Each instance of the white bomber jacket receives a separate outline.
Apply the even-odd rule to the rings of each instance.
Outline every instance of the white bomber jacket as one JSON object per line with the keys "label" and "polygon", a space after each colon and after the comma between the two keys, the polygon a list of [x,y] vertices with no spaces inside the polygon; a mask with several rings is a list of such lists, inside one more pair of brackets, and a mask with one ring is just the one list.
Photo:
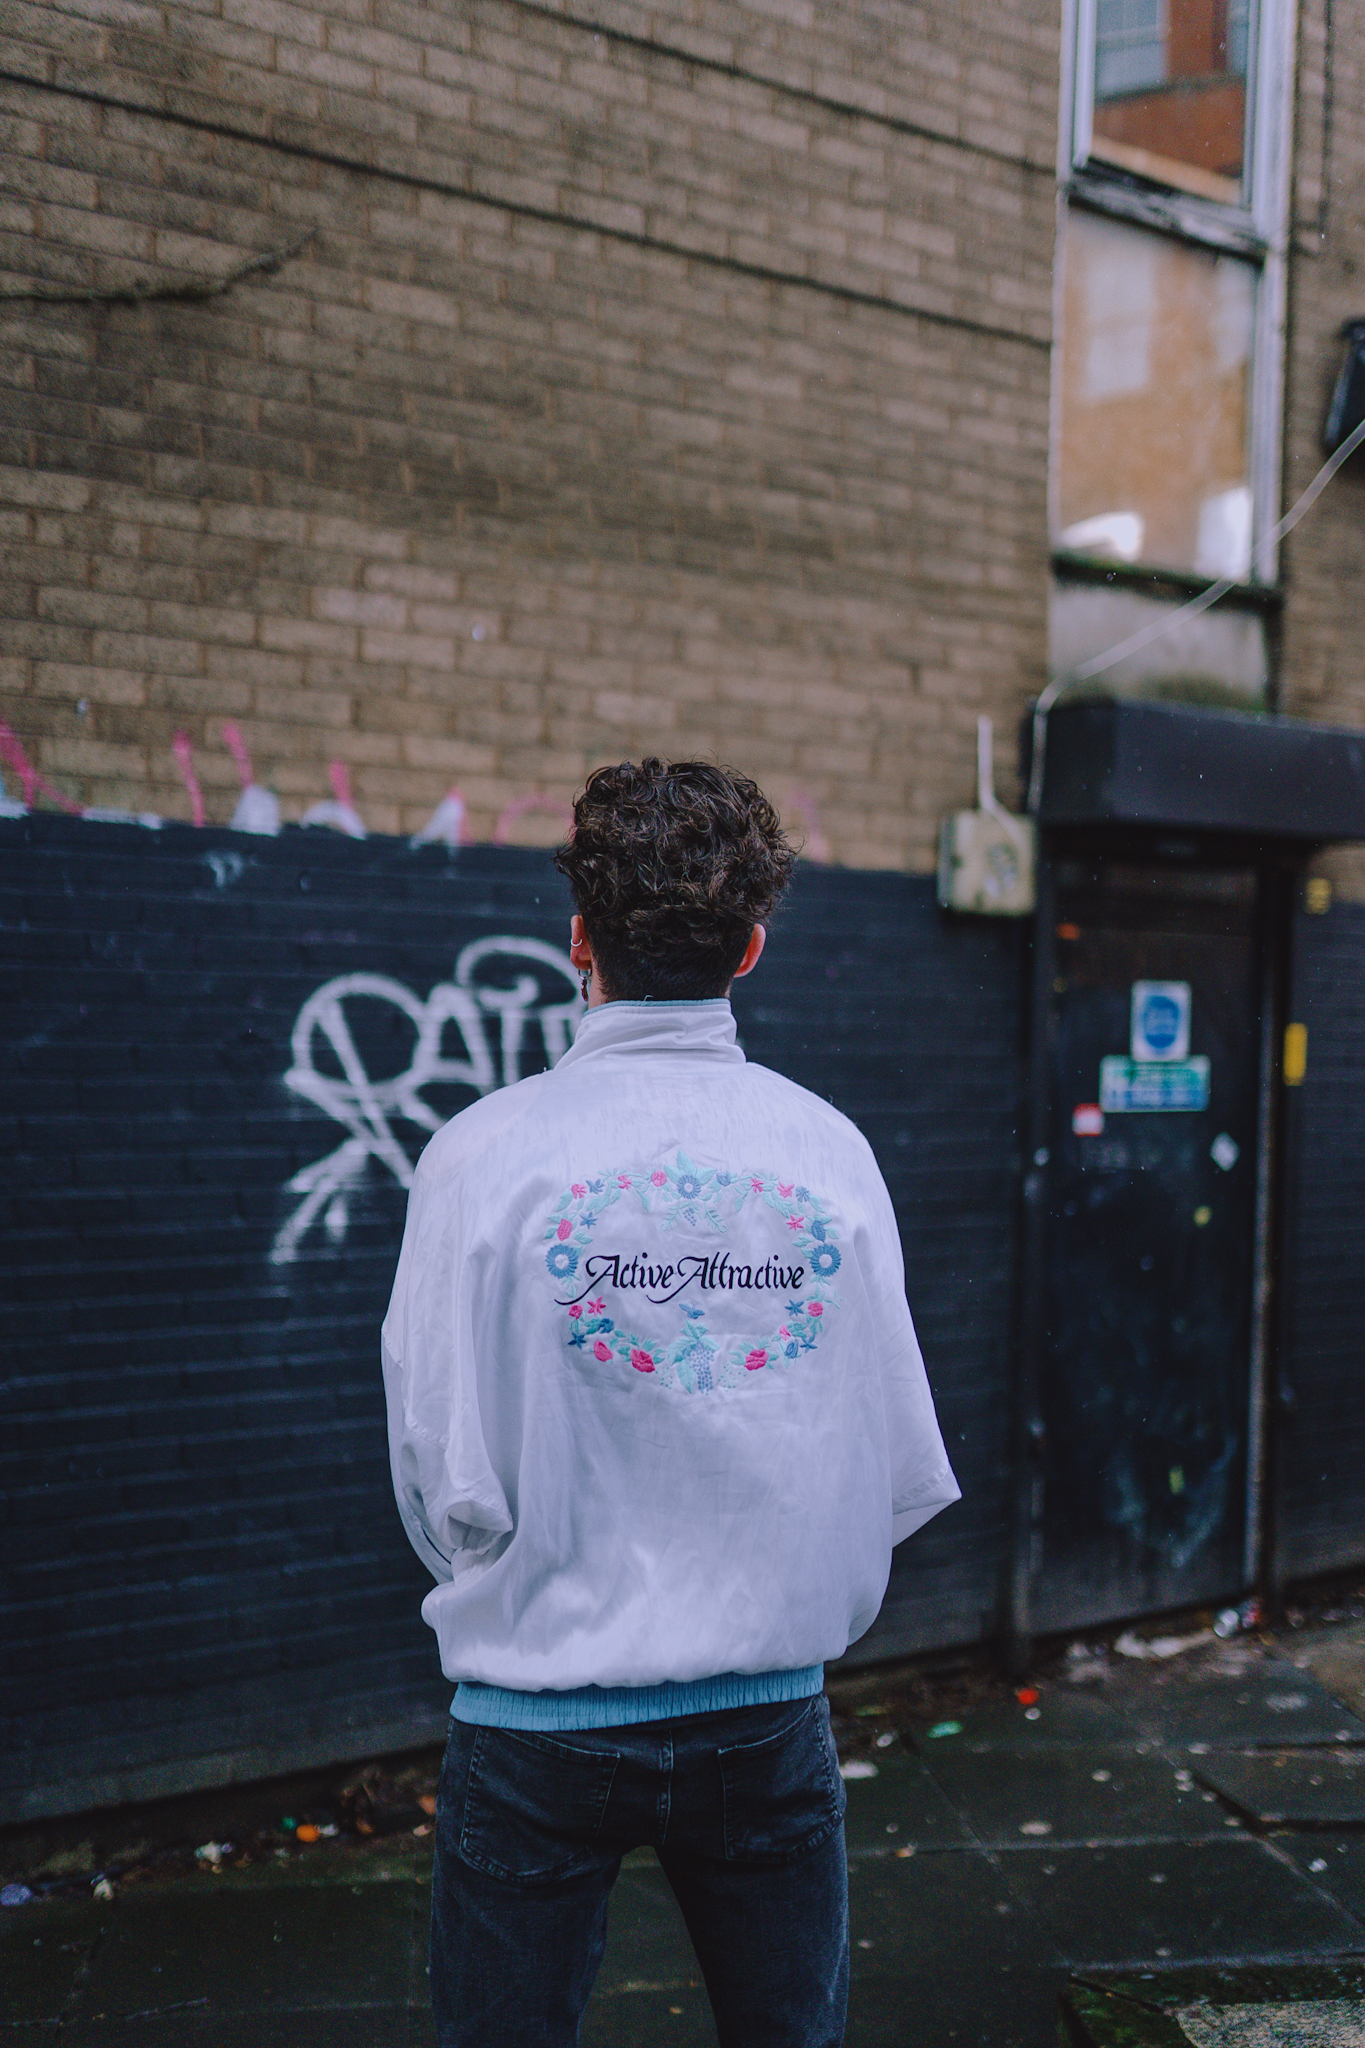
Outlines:
{"label": "white bomber jacket", "polygon": [[485,1098],[454,1117],[429,1143],[417,1168],[383,1344],[393,1482],[412,1545],[439,1582],[422,1605],[448,1677],[522,1690],[639,1686],[804,1667],[835,1658],[872,1623],[886,1588],[892,1546],[957,1498],[904,1293],[902,1253],[890,1199],[867,1142],[844,1116],[791,1081],[744,1060],[728,1001],[609,1005],[588,1011],[557,1067]]}

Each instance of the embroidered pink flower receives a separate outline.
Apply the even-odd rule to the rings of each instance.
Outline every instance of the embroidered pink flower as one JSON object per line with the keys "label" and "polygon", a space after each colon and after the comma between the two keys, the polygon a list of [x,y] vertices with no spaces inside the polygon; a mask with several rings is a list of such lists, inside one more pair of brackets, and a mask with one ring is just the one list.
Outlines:
{"label": "embroidered pink flower", "polygon": [[807,1313],[812,1316],[818,1317],[824,1313],[824,1304],[819,1301],[811,1301],[806,1304]]}
{"label": "embroidered pink flower", "polygon": [[603,1312],[605,1306],[603,1297],[600,1296],[587,1304],[589,1312],[595,1314]]}
{"label": "embroidered pink flower", "polygon": [[784,1184],[780,1182],[778,1184],[779,1194],[784,1198],[788,1198],[792,1195],[794,1183],[790,1183]]}
{"label": "embroidered pink flower", "polygon": [[758,1178],[751,1178],[751,1189],[755,1192],[762,1193],[764,1184],[762,1180]]}
{"label": "embroidered pink flower", "polygon": [[663,1186],[666,1181],[666,1173],[662,1170],[655,1170],[650,1177],[652,1185],[656,1186]]}
{"label": "embroidered pink flower", "polygon": [[594,1357],[600,1362],[605,1363],[611,1361],[612,1353],[608,1345],[603,1340],[598,1339],[593,1348]]}
{"label": "embroidered pink flower", "polygon": [[576,1198],[582,1198],[587,1192],[585,1184],[574,1183],[571,1187],[571,1193]]}
{"label": "embroidered pink flower", "polygon": [[576,1320],[580,1318],[582,1313],[581,1304],[575,1303],[569,1306],[568,1314],[571,1319]]}
{"label": "embroidered pink flower", "polygon": [[653,1373],[656,1369],[651,1353],[639,1347],[632,1347],[630,1354],[630,1362],[637,1371],[644,1373]]}
{"label": "embroidered pink flower", "polygon": [[752,1372],[763,1368],[767,1364],[768,1356],[766,1349],[754,1349],[749,1352],[744,1361],[746,1369]]}
{"label": "embroidered pink flower", "polygon": [[787,1220],[789,1229],[793,1231],[798,1231],[804,1227],[804,1218],[800,1216],[789,1216]]}
{"label": "embroidered pink flower", "polygon": [[787,1326],[780,1326],[778,1334],[783,1340],[790,1339],[791,1332]]}
{"label": "embroidered pink flower", "polygon": [[625,1189],[631,1187],[631,1177],[627,1174],[618,1174],[617,1178],[619,1187]]}
{"label": "embroidered pink flower", "polygon": [[570,1237],[572,1230],[571,1220],[566,1217],[560,1220],[557,1231],[557,1236],[560,1241],[564,1241]]}

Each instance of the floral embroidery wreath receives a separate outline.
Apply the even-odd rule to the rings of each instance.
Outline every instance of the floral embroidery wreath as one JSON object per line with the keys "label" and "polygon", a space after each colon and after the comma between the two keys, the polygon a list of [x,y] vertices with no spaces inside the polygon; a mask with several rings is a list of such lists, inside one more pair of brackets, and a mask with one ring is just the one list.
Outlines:
{"label": "floral embroidery wreath", "polygon": [[571,1183],[553,1210],[545,1233],[547,1270],[560,1286],[573,1281],[606,1210],[632,1192],[664,1234],[683,1224],[698,1232],[721,1234],[748,1202],[759,1198],[785,1219],[792,1251],[800,1253],[815,1283],[811,1293],[786,1301],[780,1321],[747,1348],[723,1349],[706,1328],[706,1308],[680,1303],[681,1328],[671,1344],[648,1344],[606,1315],[604,1295],[566,1305],[567,1344],[606,1365],[614,1358],[662,1384],[696,1394],[745,1383],[747,1374],[787,1368],[803,1354],[815,1351],[828,1312],[839,1304],[828,1284],[843,1262],[828,1207],[812,1192],[763,1169],[740,1172],[698,1167],[679,1149],[675,1162],[644,1170],[622,1170]]}

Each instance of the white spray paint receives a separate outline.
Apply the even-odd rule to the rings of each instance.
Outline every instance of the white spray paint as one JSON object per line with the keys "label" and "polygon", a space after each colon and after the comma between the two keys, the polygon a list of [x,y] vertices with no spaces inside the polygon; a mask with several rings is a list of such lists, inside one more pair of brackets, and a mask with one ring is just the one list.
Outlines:
{"label": "white spray paint", "polygon": [[281,828],[280,804],[275,794],[256,782],[249,753],[239,729],[233,723],[223,723],[221,736],[232,755],[242,782],[242,793],[230,822],[233,829],[271,836],[278,834]]}
{"label": "white spray paint", "polygon": [[454,847],[468,842],[469,838],[465,801],[458,787],[452,787],[437,806],[429,820],[412,838],[410,843],[414,846],[427,843],[441,843]]}
{"label": "white spray paint", "polygon": [[329,762],[329,777],[333,791],[333,799],[317,802],[304,812],[300,822],[305,826],[323,826],[338,830],[356,839],[367,838],[366,828],[353,802],[348,768],[339,759]]}
{"label": "white spray paint", "polygon": [[[293,1261],[308,1230],[320,1216],[333,1243],[343,1243],[349,1223],[349,1199],[374,1157],[405,1190],[411,1185],[414,1162],[394,1132],[393,1120],[405,1120],[430,1134],[446,1120],[421,1094],[433,1084],[460,1085],[481,1096],[520,1079],[528,1025],[537,1026],[550,1065],[565,1051],[583,1005],[576,974],[566,954],[539,939],[504,936],[476,941],[461,950],[452,981],[435,985],[425,1002],[395,978],[362,972],[341,976],[320,986],[301,1008],[291,1036],[292,1061],[284,1085],[338,1122],[349,1134],[340,1146],[291,1177],[286,1190],[302,1199],[276,1236],[271,1256],[275,1265]],[[392,1004],[410,1019],[416,1038],[409,1066],[399,1074],[375,1080],[367,1072],[346,1016],[346,1003],[364,999]],[[447,1031],[458,1031],[464,1056],[447,1058],[443,1048]],[[319,1072],[316,1055],[329,1047],[342,1073]],[[526,970],[528,962],[552,970],[551,995],[542,996],[543,974]],[[555,977],[567,986],[564,996],[552,992]],[[504,986],[485,978],[500,973]]]}

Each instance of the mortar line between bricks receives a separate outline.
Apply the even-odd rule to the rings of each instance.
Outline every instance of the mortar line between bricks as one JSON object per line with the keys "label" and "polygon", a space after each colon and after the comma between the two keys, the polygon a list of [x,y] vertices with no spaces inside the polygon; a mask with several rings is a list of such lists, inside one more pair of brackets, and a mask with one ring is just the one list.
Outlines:
{"label": "mortar line between bricks", "polygon": [[871,309],[1049,353],[1052,339],[888,298],[875,293],[694,248],[559,211],[532,206],[417,173],[261,133],[237,125],[65,83],[54,83],[0,66],[0,81],[259,147],[300,160],[442,196],[579,233],[592,233],[614,242],[786,288],[811,291]]}
{"label": "mortar line between bricks", "polygon": [[532,0],[508,0],[522,11],[685,66],[763,88],[774,94],[854,120],[865,121],[896,133],[975,155],[1034,176],[1056,177],[1053,162],[1037,162],[898,116],[881,113],[738,65],[688,51],[683,47],[659,41]]}

